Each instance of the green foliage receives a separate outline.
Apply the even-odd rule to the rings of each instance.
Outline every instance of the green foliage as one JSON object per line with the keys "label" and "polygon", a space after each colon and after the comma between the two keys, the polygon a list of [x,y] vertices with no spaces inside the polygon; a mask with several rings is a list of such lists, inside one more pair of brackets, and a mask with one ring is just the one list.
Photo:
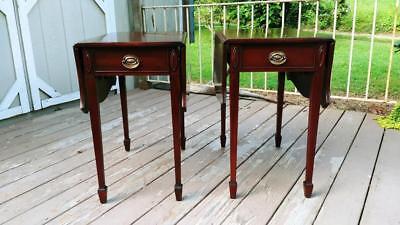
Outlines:
{"label": "green foliage", "polygon": [[[396,10],[396,1],[392,0],[378,0],[377,11],[376,32],[381,33],[391,33],[393,29],[394,17]],[[375,0],[358,0],[357,9],[356,32],[370,33],[372,29],[372,24],[374,12],[374,4]],[[351,31],[353,23],[354,0],[339,0],[338,9],[338,18],[337,29],[340,31]],[[333,26],[334,0],[320,0],[319,15],[319,29],[326,30],[331,30]],[[312,28],[315,24],[315,10],[316,2],[302,2],[302,28]],[[298,7],[298,3],[286,3],[285,23],[286,27],[297,28]],[[281,4],[270,3],[270,22],[269,26],[272,28],[277,28],[281,26]],[[255,4],[255,28],[260,30],[265,29],[265,5]],[[242,5],[240,8],[241,28],[245,29],[250,27],[251,15],[251,5]],[[237,22],[236,6],[231,6],[227,8],[227,20],[228,26]],[[202,24],[210,25],[210,8],[201,8],[202,20]],[[222,24],[222,7],[213,7],[214,17],[215,23]],[[195,0],[195,3],[217,3],[226,2],[249,1],[247,0]],[[400,23],[398,23],[397,28],[400,32]]]}
{"label": "green foliage", "polygon": [[[334,17],[333,19],[334,1],[328,0],[323,0],[320,2],[319,13],[319,29],[327,29],[333,25]],[[302,3],[302,25],[306,27],[311,27],[315,26],[316,2],[310,3]],[[297,27],[298,21],[298,17],[299,3],[285,3],[285,27]],[[277,28],[281,27],[282,19],[281,21],[282,7],[283,7],[281,3],[277,3],[273,4],[269,4],[269,28]],[[266,22],[266,4],[254,4],[254,28],[257,30],[264,30]],[[242,29],[249,29],[251,25],[251,4],[240,5],[240,24]],[[346,0],[340,0],[338,10],[338,25],[340,25],[344,16],[350,11],[349,5],[346,2]],[[237,24],[237,10],[236,6],[227,6],[227,15],[226,20],[228,24]],[[212,7],[214,23],[222,24],[223,18],[223,7]],[[211,20],[210,15],[211,8],[203,7],[200,11],[202,24],[210,25]],[[247,0],[197,0],[196,3],[210,3],[233,2],[238,2],[249,1]]]}
{"label": "green foliage", "polygon": [[[396,1],[392,0],[378,0],[377,10],[376,27],[376,32],[381,33],[391,33],[393,30],[394,16],[396,12]],[[358,0],[357,5],[357,9],[356,32],[364,32],[371,33],[372,29],[372,24],[374,12],[374,6],[375,0]],[[352,31],[352,21],[354,9],[354,0],[347,0],[350,7],[351,12],[346,15],[343,19],[342,25],[338,28],[343,31]],[[400,30],[400,24],[397,22],[397,30]]]}
{"label": "green foliage", "polygon": [[400,104],[399,104],[395,106],[391,113],[387,116],[382,116],[377,118],[378,125],[379,124],[384,128],[391,129],[395,129],[400,130]]}

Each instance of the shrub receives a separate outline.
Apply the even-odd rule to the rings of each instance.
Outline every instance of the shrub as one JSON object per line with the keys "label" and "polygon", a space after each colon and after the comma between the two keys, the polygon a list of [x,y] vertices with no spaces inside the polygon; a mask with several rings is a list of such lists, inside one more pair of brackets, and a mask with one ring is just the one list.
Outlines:
{"label": "shrub", "polygon": [[[334,17],[333,13],[334,9],[334,1],[328,0],[323,0],[320,2],[319,13],[319,29],[327,29],[333,26]],[[312,27],[315,25],[316,3],[302,3],[302,25],[306,27]],[[297,27],[299,4],[297,3],[286,3],[285,8],[285,27]],[[277,28],[281,27],[281,21],[282,3],[271,3],[269,6],[269,28]],[[266,4],[254,4],[254,28],[261,30],[265,29],[266,19]],[[250,28],[251,22],[251,5],[247,4],[240,7],[240,24],[242,28]],[[338,11],[338,27],[342,23],[342,19],[350,10],[349,6],[346,2],[346,0],[339,0]],[[236,7],[227,7],[227,24],[236,24],[237,18],[237,14]],[[201,8],[202,24],[210,25],[210,9],[206,8]],[[213,7],[214,20],[222,24],[223,14],[222,7]],[[196,3],[210,3],[233,2],[249,1],[247,0],[197,0]]]}
{"label": "shrub", "polygon": [[391,129],[395,129],[400,130],[400,104],[397,104],[392,111],[388,116],[382,116],[377,118],[377,122],[384,128]]}

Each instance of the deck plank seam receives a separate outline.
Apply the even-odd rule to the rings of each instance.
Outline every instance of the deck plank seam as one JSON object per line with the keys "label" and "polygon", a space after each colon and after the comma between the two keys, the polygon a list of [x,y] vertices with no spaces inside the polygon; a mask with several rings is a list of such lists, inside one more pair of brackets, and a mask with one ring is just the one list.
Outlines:
{"label": "deck plank seam", "polygon": [[[123,177],[122,177],[114,182],[110,183],[110,186],[127,177],[139,169],[144,167],[156,159],[154,159],[141,166],[141,167],[136,169]],[[115,207],[121,203],[126,199],[134,195],[144,188],[143,186],[140,190],[136,191],[117,204],[106,211],[94,219],[93,221]],[[204,131],[194,134],[192,137],[188,138],[188,140],[193,138],[204,132],[210,128],[210,127],[214,126],[220,122],[218,121],[217,121],[203,130]],[[83,202],[82,200],[79,204],[72,207],[68,209],[56,216],[50,219],[48,222],[50,222],[71,209],[76,207]],[[163,175],[158,176],[157,179],[153,179],[150,183],[146,184],[146,186],[150,185],[152,183],[156,180],[172,170],[173,168],[174,167],[170,168],[166,171],[161,174]],[[203,147],[199,149],[194,153],[190,155],[184,159],[182,161],[186,160],[202,149],[214,140],[212,140],[204,145]],[[170,149],[163,153],[159,156],[156,158],[159,158],[163,155],[170,153],[172,150],[172,148],[168,148]],[[247,105],[251,105],[250,104],[255,101],[248,101]],[[218,110],[209,114],[209,116],[218,111]],[[142,151],[151,146],[147,146],[147,147],[141,150]],[[87,198],[92,198],[95,194],[94,194]],[[201,122],[201,120],[200,120],[195,123]],[[172,135],[171,133],[168,137]]]}
{"label": "deck plank seam", "polygon": [[369,194],[372,181],[375,175],[375,171],[378,161],[381,151],[384,138],[385,136],[386,130],[385,128],[383,133],[382,131],[382,135],[376,157],[375,157],[373,169],[370,177],[366,194],[363,202],[362,209],[359,216],[358,220],[358,224],[361,224],[361,220],[362,220],[365,207]]}
{"label": "deck plank seam", "polygon": [[[212,190],[202,197],[202,199],[198,202],[190,209],[180,218],[178,219],[176,223],[179,223],[186,216],[195,208],[220,185],[230,176],[228,175],[227,175],[219,182],[214,186]],[[243,139],[249,136],[258,129],[264,124],[275,117],[276,113],[275,113],[265,119],[258,127],[252,130],[247,134],[243,137],[240,139]],[[257,147],[256,150],[247,156],[245,160],[237,165],[237,167],[239,167],[261,148],[266,142],[272,138],[273,138],[274,134],[272,134],[269,138]],[[188,181],[203,171],[210,165],[221,158],[223,156],[229,152],[225,151],[224,150],[224,154],[213,160],[200,170],[191,178]],[[282,127],[284,127],[292,121],[304,108],[302,108],[297,111],[287,122],[282,125]],[[131,223],[132,224],[133,224],[139,220],[151,211],[152,210],[148,210],[148,211]],[[172,193],[171,194],[165,197],[164,199],[168,198]],[[165,200],[161,200],[158,204],[163,201]],[[152,209],[157,206],[156,204]],[[285,105],[286,109],[287,105]]]}
{"label": "deck plank seam", "polygon": [[[202,150],[211,143],[219,139],[219,137],[215,137],[206,143],[201,147],[191,154],[186,157],[187,158],[182,159],[182,163]],[[89,224],[92,223],[100,217],[117,206],[124,201],[121,201],[121,202],[112,207],[97,217],[92,220]],[[173,167],[167,171],[153,180],[148,184],[145,186],[148,186],[153,182],[166,174],[172,170],[173,170]],[[220,120],[218,120],[218,121],[204,130],[204,132],[210,128],[211,127],[220,124]],[[245,105],[245,107],[247,107],[253,103],[255,101],[251,100],[247,100],[245,101],[250,101],[249,104]],[[126,198],[124,199],[127,199],[135,195],[138,191],[134,193],[133,193]],[[164,201],[170,194],[167,194],[165,198],[163,198],[160,202]],[[147,211],[150,211],[157,205],[155,205],[149,210]],[[227,115],[227,118],[229,118],[229,115]],[[258,110],[258,111],[263,109],[262,108]],[[145,215],[144,213],[142,216]],[[144,188],[143,186],[142,190]],[[249,117],[251,116],[250,114]]]}
{"label": "deck plank seam", "polygon": [[[224,219],[220,220],[222,225],[227,219],[240,205],[249,195],[256,187],[269,173],[279,162],[291,149],[296,143],[305,133],[308,129],[307,126],[292,143],[287,148],[283,154],[279,157],[276,160],[266,172],[265,174],[261,176],[259,180],[252,186],[247,194],[240,199],[238,204],[230,210],[230,212],[226,215]],[[336,125],[338,121],[344,113],[343,111],[341,115],[339,118],[335,123],[334,125],[328,134],[321,143],[318,149],[323,146],[323,144]],[[320,114],[324,113],[327,109],[323,109],[323,110]],[[295,184],[295,182],[290,189],[291,190]],[[267,143],[266,141],[263,145]],[[281,205],[279,204],[278,208]],[[283,197],[286,198],[286,197],[287,196]],[[303,109],[304,110],[305,106]],[[297,178],[296,181],[298,180]]]}
{"label": "deck plank seam", "polygon": [[[59,175],[60,176],[54,177],[54,178],[23,193],[22,193],[7,201],[6,202],[10,201],[15,198],[19,196],[35,189],[50,182],[55,179],[56,179],[61,176],[73,171],[74,170],[87,165],[88,164],[94,161],[94,159],[91,159],[91,161],[89,161]],[[69,190],[70,188],[67,189],[53,196],[23,212],[13,217],[13,218],[8,220],[8,221],[13,219],[37,206],[42,204],[47,201],[55,197],[60,194],[65,192]],[[113,164],[112,164],[106,168],[108,169],[126,160],[130,157],[132,157],[133,156],[128,156]],[[124,148],[123,147],[122,143],[119,147],[114,148],[110,151],[104,154],[106,155],[110,154],[120,148]],[[171,133],[152,144],[146,147],[150,147],[153,145],[171,136]],[[95,177],[97,175],[94,175],[90,177],[86,179],[85,179],[78,183],[79,184],[88,180],[91,178]],[[203,109],[199,109],[197,110],[190,113],[191,114],[193,114],[198,111]],[[199,120],[195,122],[189,125],[192,125],[201,121],[202,120]],[[149,133],[152,133],[158,129],[158,127],[151,132]],[[139,138],[141,138],[147,135],[146,133],[146,135],[143,135]],[[145,149],[147,149],[146,148],[139,150],[141,151]],[[211,106],[212,103],[207,104]],[[193,136],[193,137],[198,135],[197,134]],[[168,126],[168,123],[167,125],[164,126]],[[212,114],[211,112],[210,115]],[[147,164],[143,165],[144,166]]]}
{"label": "deck plank seam", "polygon": [[[277,206],[274,211],[271,215],[269,219],[267,220],[266,224],[269,224],[271,220],[274,216],[283,203],[295,186],[299,179],[301,179],[305,170],[304,168],[300,173],[299,175],[293,182],[286,194],[281,200],[279,204]],[[316,150],[315,156],[316,155],[317,155],[319,151],[324,145],[324,144],[329,137],[330,137],[332,133],[335,129],[337,125],[344,115],[346,113],[343,110],[340,116],[336,121],[324,139],[321,143],[321,144]]]}
{"label": "deck plank seam", "polygon": [[358,128],[355,134],[352,139],[350,144],[340,165],[331,183],[330,184],[327,192],[318,208],[317,212],[312,222],[312,224],[314,224],[324,204],[326,200],[328,195],[329,195],[332,188],[335,182],[337,177],[341,170],[343,165],[346,160],[349,153],[360,131],[362,126],[366,119],[367,115],[365,112],[362,120],[358,127]]}

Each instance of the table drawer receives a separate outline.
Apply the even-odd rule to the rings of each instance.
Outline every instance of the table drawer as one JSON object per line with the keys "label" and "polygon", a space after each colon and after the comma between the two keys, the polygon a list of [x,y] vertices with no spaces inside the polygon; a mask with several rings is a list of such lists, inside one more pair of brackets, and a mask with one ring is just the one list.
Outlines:
{"label": "table drawer", "polygon": [[275,44],[275,46],[256,45],[252,45],[244,46],[240,49],[241,59],[241,63],[240,65],[242,70],[280,70],[280,69],[288,71],[292,69],[296,69],[313,70],[316,66],[316,62],[318,50],[315,46],[299,45],[282,45],[280,46]]}
{"label": "table drawer", "polygon": [[115,49],[111,48],[94,50],[93,55],[94,70],[97,72],[115,72],[119,71],[124,72],[152,72],[169,73],[169,49],[157,47],[158,48],[147,47],[145,48],[121,48]]}

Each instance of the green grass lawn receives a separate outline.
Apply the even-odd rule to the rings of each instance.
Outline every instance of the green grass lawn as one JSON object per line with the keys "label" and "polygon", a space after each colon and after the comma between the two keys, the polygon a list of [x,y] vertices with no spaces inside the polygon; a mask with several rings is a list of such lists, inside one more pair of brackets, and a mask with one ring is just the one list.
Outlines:
{"label": "green grass lawn", "polygon": [[[378,0],[378,6],[376,28],[376,32],[392,32],[394,19],[395,8],[396,4],[396,0]],[[357,0],[357,10],[356,31],[361,32],[371,32],[372,28],[372,24],[374,12],[374,8],[375,0]],[[339,29],[344,30],[351,31],[352,27],[352,21],[354,5],[354,0],[348,0],[348,3],[351,9],[351,11],[347,14],[343,20],[343,23]]]}
{"label": "green grass lawn", "polygon": [[[385,93],[386,79],[388,72],[391,42],[387,40],[379,40],[375,39],[370,86],[369,91],[369,97],[374,98],[383,99]],[[367,79],[370,44],[370,39],[365,37],[358,37],[355,41],[353,55],[352,74],[350,84],[350,96],[355,97],[364,97]],[[337,36],[332,81],[332,95],[344,95],[346,91],[346,86],[349,67],[349,58],[351,38],[343,36]],[[204,28],[201,33],[202,67],[202,83],[207,83],[212,80],[211,71],[211,61],[212,57],[211,46],[211,33],[208,29]],[[197,28],[196,33],[196,43],[192,44],[188,47],[188,72],[191,76],[192,81],[196,82],[200,82],[199,50],[199,34]],[[392,73],[390,82],[389,95],[391,99],[398,100],[400,96],[400,54],[395,54],[392,69]],[[253,88],[264,89],[264,73],[253,73]],[[242,73],[240,82],[242,87],[250,88],[250,74]],[[275,73],[268,73],[268,89],[276,89],[276,78]],[[287,90],[293,90],[293,86],[289,81],[287,84]],[[311,33],[303,32],[301,36],[310,36]],[[292,34],[287,35],[292,37]]]}

